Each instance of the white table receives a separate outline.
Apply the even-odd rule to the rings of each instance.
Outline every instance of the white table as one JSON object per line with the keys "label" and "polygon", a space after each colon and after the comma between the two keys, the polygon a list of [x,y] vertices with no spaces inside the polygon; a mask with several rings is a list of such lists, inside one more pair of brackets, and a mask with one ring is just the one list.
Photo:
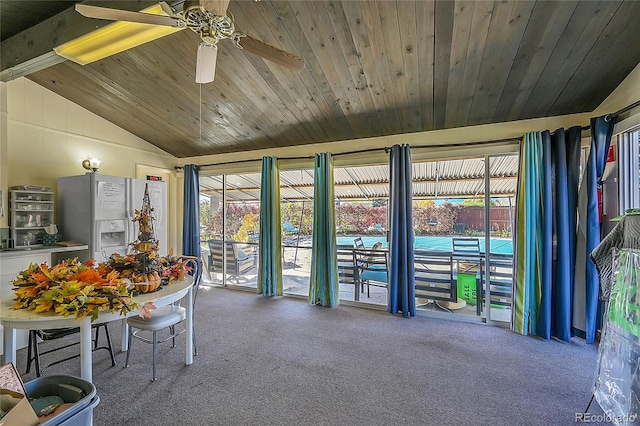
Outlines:
{"label": "white table", "polygon": [[[92,382],[92,348],[91,325],[108,322],[126,318],[118,313],[101,313],[97,319],[92,323],[89,316],[77,321],[74,316],[63,317],[51,312],[39,313],[23,309],[15,310],[11,308],[14,302],[9,299],[0,302],[0,320],[4,328],[4,348],[3,363],[16,362],[16,329],[30,330],[80,327],[80,344],[81,378]],[[133,300],[141,306],[144,302],[151,301],[159,308],[185,298],[186,318],[186,355],[185,362],[187,366],[193,363],[193,278],[188,276],[185,280],[173,283],[156,292],[136,296]],[[138,315],[134,310],[126,316]],[[127,341],[123,339],[123,350],[125,350]]]}

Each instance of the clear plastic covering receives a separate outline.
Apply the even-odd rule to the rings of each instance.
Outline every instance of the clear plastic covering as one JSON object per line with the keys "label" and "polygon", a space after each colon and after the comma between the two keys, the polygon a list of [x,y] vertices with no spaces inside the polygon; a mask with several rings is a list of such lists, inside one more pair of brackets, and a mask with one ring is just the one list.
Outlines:
{"label": "clear plastic covering", "polygon": [[632,250],[621,250],[613,255],[615,280],[609,301],[605,310],[603,329],[600,343],[593,391],[596,399],[606,415],[606,421],[619,425],[640,425],[638,417],[640,405],[640,293],[638,282],[640,278],[640,251]]}

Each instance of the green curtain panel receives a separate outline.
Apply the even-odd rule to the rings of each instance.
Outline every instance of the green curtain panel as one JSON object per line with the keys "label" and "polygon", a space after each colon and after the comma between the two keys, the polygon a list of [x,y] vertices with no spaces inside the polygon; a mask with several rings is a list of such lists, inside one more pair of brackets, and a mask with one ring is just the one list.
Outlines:
{"label": "green curtain panel", "polygon": [[540,301],[540,291],[542,284],[542,271],[543,247],[538,244],[542,239],[543,224],[542,207],[542,180],[543,172],[542,159],[543,153],[542,132],[530,132],[525,135],[521,144],[516,207],[516,233],[515,258],[514,303],[512,314],[512,329],[516,332],[521,334],[536,333],[537,308]]}
{"label": "green curtain panel", "polygon": [[339,305],[339,286],[337,264],[337,249],[335,227],[334,177],[333,160],[329,153],[315,154],[314,179],[314,212],[313,233],[312,260],[309,293],[309,300],[311,304],[316,304],[327,307],[335,307]]}
{"label": "green curtain panel", "polygon": [[258,292],[265,296],[282,296],[283,288],[281,246],[280,183],[278,161],[276,157],[263,157],[260,196],[260,228],[259,253]]}

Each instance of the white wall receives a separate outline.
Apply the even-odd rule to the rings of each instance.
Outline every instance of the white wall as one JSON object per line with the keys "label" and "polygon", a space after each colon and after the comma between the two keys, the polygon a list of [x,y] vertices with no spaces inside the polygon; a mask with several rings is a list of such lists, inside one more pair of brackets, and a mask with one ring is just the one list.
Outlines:
{"label": "white wall", "polygon": [[607,98],[594,110],[592,116],[598,116],[609,113],[612,113],[634,103],[640,99],[640,63]]}
{"label": "white wall", "polygon": [[7,84],[0,82],[0,191],[2,191],[2,195],[0,198],[0,228],[8,227],[8,193],[6,191],[9,173],[7,165],[8,132],[7,127],[8,112],[7,111]]}
{"label": "white wall", "polygon": [[[6,117],[7,124],[0,133],[0,187],[6,195],[9,187],[24,184],[48,186],[57,192],[57,177],[83,174],[87,172],[81,165],[82,160],[91,157],[99,158],[102,162],[100,174],[127,177],[138,177],[142,173],[169,176],[169,202],[175,201],[176,182],[173,168],[176,158],[100,117],[25,78],[20,78],[1,85],[6,101],[6,111],[0,117]],[[176,229],[175,218],[169,217],[169,246],[175,247]],[[6,131],[6,156],[2,149],[4,140],[1,135]],[[0,218],[0,227],[4,222],[5,218]]]}

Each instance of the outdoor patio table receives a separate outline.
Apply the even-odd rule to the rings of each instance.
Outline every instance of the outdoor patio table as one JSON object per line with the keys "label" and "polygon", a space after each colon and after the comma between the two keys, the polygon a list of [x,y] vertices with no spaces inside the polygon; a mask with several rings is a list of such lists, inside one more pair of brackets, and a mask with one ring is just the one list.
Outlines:
{"label": "outdoor patio table", "polygon": [[[21,309],[15,310],[10,307],[14,304],[10,298],[0,302],[0,321],[3,326],[4,349],[3,363],[16,362],[16,329],[32,330],[37,329],[52,329],[74,327],[80,327],[80,350],[81,378],[92,382],[92,348],[91,327],[92,323],[89,316],[77,321],[73,316],[66,317],[60,316],[52,312],[39,313],[29,310]],[[193,364],[193,277],[187,277],[186,279],[165,286],[157,292],[141,294],[132,299],[141,306],[144,302],[151,301],[158,308],[165,306],[186,297],[186,352],[185,365]],[[97,324],[122,319],[126,317],[117,313],[103,312],[93,323]],[[122,350],[126,350],[128,346],[126,324],[123,320],[123,329]],[[127,316],[137,315],[137,311],[132,311]]]}

